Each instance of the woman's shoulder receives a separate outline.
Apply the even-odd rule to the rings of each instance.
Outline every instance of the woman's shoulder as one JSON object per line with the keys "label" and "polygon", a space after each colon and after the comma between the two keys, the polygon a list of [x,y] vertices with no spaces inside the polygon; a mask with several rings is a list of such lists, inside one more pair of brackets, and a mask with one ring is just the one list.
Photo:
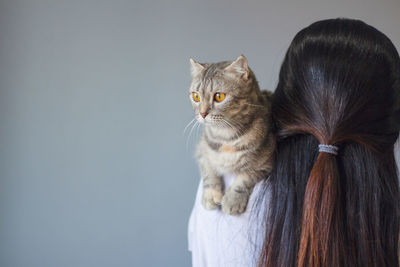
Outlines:
{"label": "woman's shoulder", "polygon": [[[265,204],[261,205],[257,205],[260,195],[265,193],[261,182],[256,185],[251,196],[246,210],[243,214],[236,216],[229,215],[222,212],[220,208],[213,210],[207,210],[201,205],[202,187],[202,181],[200,181],[193,209],[189,221],[188,237],[189,245],[189,249],[192,253],[192,258],[193,266],[255,266],[257,257],[262,245],[264,234],[264,230],[262,222],[264,211],[259,210],[265,208]],[[224,181],[227,188],[232,183],[235,177],[231,175],[225,175]]]}

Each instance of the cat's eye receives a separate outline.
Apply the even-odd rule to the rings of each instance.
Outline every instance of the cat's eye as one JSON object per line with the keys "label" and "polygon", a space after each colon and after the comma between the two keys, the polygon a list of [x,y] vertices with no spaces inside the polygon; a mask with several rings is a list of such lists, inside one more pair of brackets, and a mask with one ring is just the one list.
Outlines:
{"label": "cat's eye", "polygon": [[226,95],[224,94],[226,93],[221,93],[219,92],[214,95],[214,100],[218,102],[220,102],[224,100]]}
{"label": "cat's eye", "polygon": [[192,97],[195,102],[199,102],[200,100],[200,95],[196,92],[192,92]]}

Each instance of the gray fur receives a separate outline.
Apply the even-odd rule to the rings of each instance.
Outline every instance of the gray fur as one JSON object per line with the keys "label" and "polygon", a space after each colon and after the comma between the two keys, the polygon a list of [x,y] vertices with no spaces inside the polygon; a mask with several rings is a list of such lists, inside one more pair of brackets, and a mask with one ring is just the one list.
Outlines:
{"label": "gray fur", "polygon": [[[192,82],[190,88],[190,97],[196,116],[197,121],[205,125],[203,134],[198,144],[196,153],[204,186],[202,202],[206,209],[215,209],[218,205],[222,205],[222,210],[229,214],[239,214],[245,211],[249,197],[256,183],[262,178],[269,174],[273,164],[272,160],[275,147],[275,139],[271,132],[270,103],[271,93],[260,90],[254,74],[247,65],[247,59],[241,55],[236,61],[230,62],[208,63],[200,64],[191,59],[192,71]],[[236,177],[232,185],[224,192],[222,174],[234,174]],[[213,99],[216,92],[226,93],[226,97],[222,102],[218,103]],[[195,102],[192,97],[192,92],[199,92],[201,101]],[[204,112],[209,114],[204,118],[199,114]]]}

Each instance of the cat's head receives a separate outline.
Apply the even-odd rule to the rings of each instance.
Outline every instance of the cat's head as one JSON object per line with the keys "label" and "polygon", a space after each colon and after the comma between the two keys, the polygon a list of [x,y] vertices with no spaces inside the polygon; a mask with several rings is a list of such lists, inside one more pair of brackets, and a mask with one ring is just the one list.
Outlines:
{"label": "cat's head", "polygon": [[241,111],[247,108],[249,104],[254,103],[254,98],[257,98],[258,85],[254,75],[248,66],[247,60],[242,54],[234,61],[227,61],[215,63],[199,63],[190,58],[192,79],[189,91],[189,95],[195,114],[197,120],[205,125],[220,126],[226,127],[239,116]]}

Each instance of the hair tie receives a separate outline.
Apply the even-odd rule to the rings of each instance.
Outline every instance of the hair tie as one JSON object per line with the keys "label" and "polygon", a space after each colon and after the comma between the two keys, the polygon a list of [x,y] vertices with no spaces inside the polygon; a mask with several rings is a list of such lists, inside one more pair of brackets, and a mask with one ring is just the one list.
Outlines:
{"label": "hair tie", "polygon": [[335,155],[339,154],[338,153],[338,149],[339,149],[337,146],[324,144],[319,144],[319,152],[324,152],[329,153]]}

